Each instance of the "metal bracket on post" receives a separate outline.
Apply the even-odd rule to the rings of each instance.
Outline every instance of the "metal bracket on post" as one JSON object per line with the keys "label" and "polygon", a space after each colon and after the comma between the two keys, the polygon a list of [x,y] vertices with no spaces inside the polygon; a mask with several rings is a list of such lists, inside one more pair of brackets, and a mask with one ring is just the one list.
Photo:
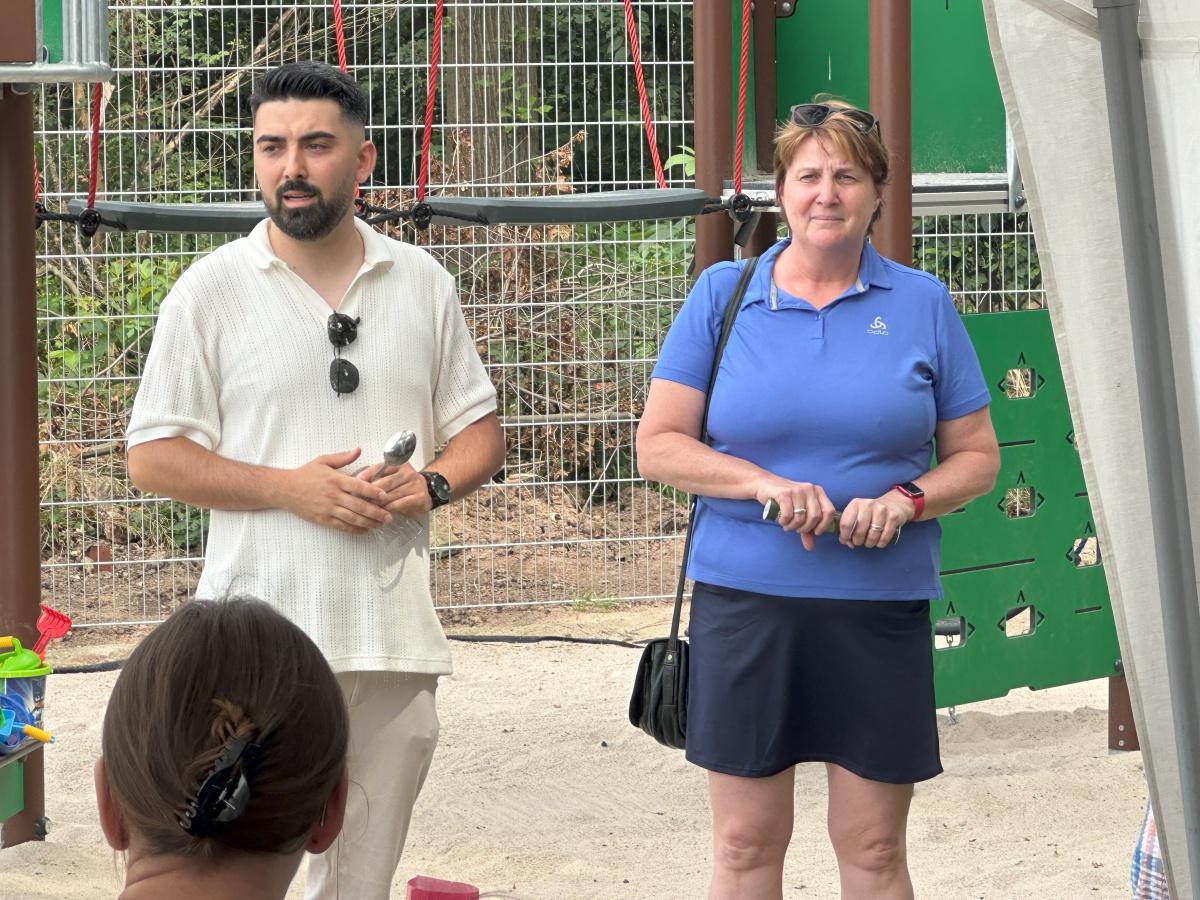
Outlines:
{"label": "metal bracket on post", "polygon": [[784,18],[792,16],[796,9],[796,4],[795,0],[775,0],[776,17],[780,18]]}
{"label": "metal bracket on post", "polygon": [[1010,126],[1006,123],[1006,168],[1008,179],[1008,212],[1013,213],[1025,212],[1026,200],[1027,200],[1020,171],[1020,167]]}
{"label": "metal bracket on post", "polygon": [[[1135,751],[1140,749],[1127,681],[1122,668],[1118,673],[1108,678],[1108,695],[1109,700],[1108,713],[1108,749],[1114,751]],[[1119,668],[1122,661],[1118,660],[1115,668]]]}

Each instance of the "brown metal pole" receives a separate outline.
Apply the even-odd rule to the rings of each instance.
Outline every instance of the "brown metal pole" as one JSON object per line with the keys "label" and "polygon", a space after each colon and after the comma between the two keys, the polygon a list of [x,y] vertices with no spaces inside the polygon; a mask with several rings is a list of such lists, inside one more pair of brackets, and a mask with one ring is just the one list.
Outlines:
{"label": "brown metal pole", "polygon": [[[15,635],[26,646],[33,646],[40,594],[39,479],[35,289],[35,260],[32,169],[34,156],[32,96],[18,93],[6,85],[0,97],[0,188],[0,424],[0,587],[0,635]],[[43,755],[40,749],[24,759],[24,810],[4,823],[0,838],[0,846],[8,846],[43,837]]]}
{"label": "brown metal pole", "polygon": [[1108,749],[1116,751],[1133,751],[1141,749],[1134,720],[1127,681],[1124,675],[1108,677],[1109,690]]}
{"label": "brown metal pole", "polygon": [[[696,186],[713,197],[721,197],[725,178],[732,172],[732,111],[731,106],[732,74],[731,39],[732,21],[730,0],[695,0],[693,7],[694,87],[694,123],[693,142],[696,165],[695,176]],[[696,274],[715,262],[733,259],[733,221],[727,214],[714,213],[699,216],[696,221],[695,266]]]}
{"label": "brown metal pole", "polygon": [[4,25],[0,30],[0,63],[26,63],[34,61],[36,44],[36,9],[33,3],[18,2],[10,9],[6,10]]}
{"label": "brown metal pole", "polygon": [[882,136],[891,154],[891,181],[883,190],[884,205],[881,216],[874,226],[872,242],[881,254],[905,265],[911,265],[912,251],[911,17],[911,0],[871,0],[869,15],[870,75],[870,106],[881,122]]}
{"label": "brown metal pole", "polygon": [[[755,115],[756,169],[771,179],[773,172],[773,145],[777,111],[776,48],[776,4],[761,1],[754,5],[753,22],[754,109]],[[762,255],[776,240],[779,219],[775,213],[762,213],[745,250],[746,254],[753,256]]]}

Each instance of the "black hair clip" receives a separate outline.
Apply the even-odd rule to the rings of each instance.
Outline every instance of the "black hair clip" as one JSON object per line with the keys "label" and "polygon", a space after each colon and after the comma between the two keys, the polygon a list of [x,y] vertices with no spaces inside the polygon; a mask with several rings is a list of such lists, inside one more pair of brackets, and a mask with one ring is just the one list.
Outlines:
{"label": "black hair clip", "polygon": [[194,799],[190,801],[179,822],[184,831],[196,837],[210,836],[223,825],[236,820],[243,814],[251,798],[249,782],[261,754],[261,747],[245,738],[236,738],[229,743],[208,774]]}

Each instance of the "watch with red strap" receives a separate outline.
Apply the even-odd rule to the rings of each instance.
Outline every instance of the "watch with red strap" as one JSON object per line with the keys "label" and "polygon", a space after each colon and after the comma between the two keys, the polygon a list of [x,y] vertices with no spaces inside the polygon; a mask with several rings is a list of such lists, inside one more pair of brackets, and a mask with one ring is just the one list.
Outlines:
{"label": "watch with red strap", "polygon": [[923,490],[913,482],[906,482],[895,484],[892,488],[907,497],[913,502],[915,511],[913,518],[914,521],[920,519],[925,507],[925,498]]}

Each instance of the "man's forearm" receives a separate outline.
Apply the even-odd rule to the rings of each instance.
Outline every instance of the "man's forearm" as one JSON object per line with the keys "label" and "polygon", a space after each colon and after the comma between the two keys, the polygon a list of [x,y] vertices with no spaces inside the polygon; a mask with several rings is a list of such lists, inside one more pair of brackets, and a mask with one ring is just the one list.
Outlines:
{"label": "man's forearm", "polygon": [[496,414],[491,413],[463,429],[450,440],[442,452],[426,467],[443,475],[452,487],[452,500],[458,500],[472,492],[489,479],[503,466],[506,451],[501,428]]}
{"label": "man's forearm", "polygon": [[244,511],[278,508],[280,504],[280,482],[286,473],[282,470],[242,463],[222,457],[183,436],[152,441],[135,446],[128,452],[128,464],[131,480],[139,489],[200,507],[225,510]]}

